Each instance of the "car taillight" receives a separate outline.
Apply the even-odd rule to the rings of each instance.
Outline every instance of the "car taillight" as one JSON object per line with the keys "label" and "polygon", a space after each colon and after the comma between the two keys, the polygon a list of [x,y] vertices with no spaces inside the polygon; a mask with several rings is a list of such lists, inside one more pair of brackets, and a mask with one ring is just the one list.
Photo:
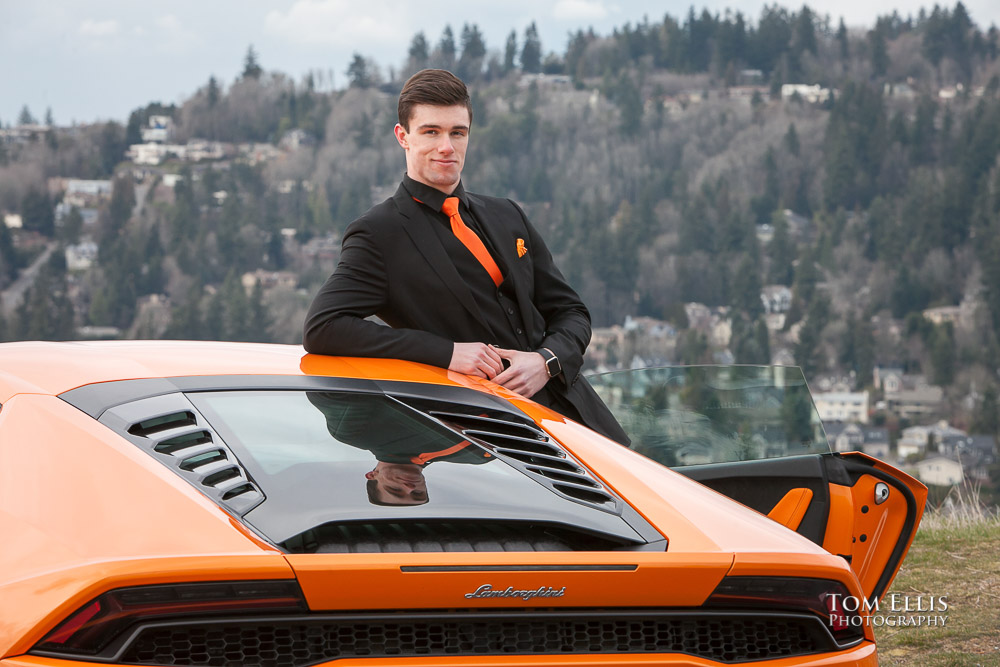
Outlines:
{"label": "car taillight", "polygon": [[[862,605],[845,605],[845,600],[855,600],[843,584],[832,580],[786,577],[730,576],[724,578],[706,602],[705,606],[770,610],[782,610],[807,611],[820,617],[839,645],[844,646],[857,642],[864,637],[863,625],[864,621],[857,611]],[[848,611],[846,607],[853,607],[855,611]]]}
{"label": "car taillight", "polygon": [[301,613],[309,610],[298,583],[293,581],[224,582],[158,585],[116,589],[103,594],[72,613],[33,648],[38,651],[94,655],[100,653],[124,631],[137,623],[168,618],[214,616],[222,614]]}

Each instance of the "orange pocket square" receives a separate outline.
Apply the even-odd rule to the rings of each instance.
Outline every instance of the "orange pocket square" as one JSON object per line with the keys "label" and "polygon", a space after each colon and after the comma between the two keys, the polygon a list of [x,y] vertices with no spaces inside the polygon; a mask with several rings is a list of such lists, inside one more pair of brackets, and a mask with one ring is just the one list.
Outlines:
{"label": "orange pocket square", "polygon": [[516,247],[517,253],[519,258],[526,254],[527,250],[524,243],[524,239],[518,238],[516,242]]}

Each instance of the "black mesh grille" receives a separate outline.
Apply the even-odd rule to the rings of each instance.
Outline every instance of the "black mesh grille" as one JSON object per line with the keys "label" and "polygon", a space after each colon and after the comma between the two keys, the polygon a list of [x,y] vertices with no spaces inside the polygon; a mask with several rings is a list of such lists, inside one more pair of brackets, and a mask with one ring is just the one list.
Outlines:
{"label": "black mesh grille", "polygon": [[560,612],[508,615],[459,614],[369,618],[277,619],[247,623],[216,622],[145,628],[121,656],[122,662],[151,665],[196,665],[262,667],[303,667],[339,658],[430,656],[662,653],[682,653],[721,662],[734,663],[815,653],[833,649],[819,619],[803,616],[773,615],[742,616],[727,614],[638,613],[633,616],[609,618],[607,611],[587,614]]}
{"label": "black mesh grille", "polygon": [[559,526],[521,522],[495,522],[487,521],[465,522],[429,522],[410,521],[406,522],[350,522],[323,525],[285,541],[280,546],[293,553],[380,553],[427,552],[533,552],[599,550],[613,550],[632,545]]}
{"label": "black mesh grille", "polygon": [[[485,447],[501,458],[545,484],[558,493],[579,502],[613,513],[620,512],[620,501],[577,462],[555,441],[551,439],[533,423],[521,423],[481,415],[474,415],[428,409],[428,414]],[[553,484],[554,479],[564,483]]]}

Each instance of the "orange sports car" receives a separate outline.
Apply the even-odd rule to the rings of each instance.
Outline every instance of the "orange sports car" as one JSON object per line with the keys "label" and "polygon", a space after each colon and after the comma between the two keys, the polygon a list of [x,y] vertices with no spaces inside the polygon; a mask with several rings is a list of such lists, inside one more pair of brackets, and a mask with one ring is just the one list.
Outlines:
{"label": "orange sports car", "polygon": [[877,665],[869,608],[889,587],[920,521],[927,490],[912,478],[862,453],[832,454],[798,368],[690,367],[614,373],[592,379],[634,439],[629,450],[495,384],[409,362],[306,355],[296,346],[179,342],[99,342],[0,344],[0,666],[145,665],[373,666],[764,665],[771,667]]}

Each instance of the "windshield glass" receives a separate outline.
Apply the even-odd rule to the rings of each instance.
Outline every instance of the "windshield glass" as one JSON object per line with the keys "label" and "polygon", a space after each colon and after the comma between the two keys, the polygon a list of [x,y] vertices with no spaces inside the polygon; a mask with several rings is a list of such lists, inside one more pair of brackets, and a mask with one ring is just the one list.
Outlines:
{"label": "windshield glass", "polygon": [[689,366],[641,369],[598,374],[588,378],[629,435],[635,450],[671,467],[781,457],[831,451],[801,370],[797,367],[733,366]]}

